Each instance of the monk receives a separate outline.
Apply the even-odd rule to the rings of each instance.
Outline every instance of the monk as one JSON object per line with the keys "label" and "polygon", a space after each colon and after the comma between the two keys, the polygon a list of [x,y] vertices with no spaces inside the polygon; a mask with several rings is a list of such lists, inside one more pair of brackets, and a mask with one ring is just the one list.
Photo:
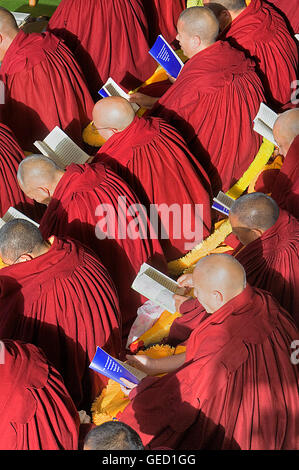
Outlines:
{"label": "monk", "polygon": [[16,219],[4,225],[0,231],[0,257],[9,266],[1,269],[0,282],[1,287],[0,302],[1,309],[0,326],[0,337],[20,340],[30,342],[43,349],[48,358],[61,374],[74,402],[78,409],[89,411],[92,403],[107,382],[105,378],[90,369],[89,365],[93,358],[97,346],[103,347],[109,354],[118,357],[121,345],[121,323],[117,295],[111,279],[106,270],[94,254],[82,245],[71,240],[60,239],[53,237],[48,240],[44,240],[37,227],[25,220]]}
{"label": "monk", "polygon": [[[208,173],[214,195],[220,190],[226,191],[240,178],[250,165],[260,147],[261,139],[253,130],[252,122],[264,97],[261,83],[255,72],[253,62],[246,59],[244,54],[234,49],[226,42],[216,41],[219,31],[218,20],[208,7],[193,7],[186,10],[180,15],[177,27],[178,33],[177,38],[184,53],[190,60],[186,63],[176,81],[151,110],[151,115],[158,116],[169,122],[181,132],[191,150],[202,164]],[[150,107],[156,100],[137,93],[131,96],[130,100]]]}
{"label": "monk", "polygon": [[36,34],[38,33],[27,34],[18,29],[15,19],[9,11],[0,7],[0,59],[1,63],[0,78],[5,86],[5,104],[1,105],[3,117],[3,122],[13,130],[22,149],[28,151],[34,151],[34,141],[44,139],[57,125],[66,132],[77,144],[82,146],[82,130],[90,121],[92,109],[94,104],[81,71],[71,52],[62,42],[49,33]]}
{"label": "monk", "polygon": [[58,168],[53,161],[40,155],[26,157],[20,165],[18,171],[18,181],[21,188],[27,196],[36,201],[47,205],[47,209],[41,221],[40,228],[42,234],[46,239],[52,235],[61,236],[69,236],[80,241],[92,249],[98,255],[114,281],[119,296],[123,330],[123,339],[126,340],[131,326],[136,316],[138,307],[143,303],[144,299],[136,292],[131,289],[131,285],[139,271],[143,262],[156,261],[158,269],[166,269],[163,253],[155,231],[151,229],[148,236],[149,221],[135,194],[124,181],[110,169],[101,164],[69,165],[65,171]]}
{"label": "monk", "polygon": [[[247,8],[245,0],[216,0],[216,5],[223,7],[219,16],[222,33],[220,39],[229,41],[230,44],[246,53],[248,57],[252,57],[255,61],[258,73],[262,81],[265,91],[267,101],[272,108],[279,112],[284,106],[290,106],[291,96],[291,84],[297,79],[298,67],[298,51],[296,41],[291,35],[283,18],[269,3],[261,0],[252,0]],[[206,4],[214,3],[209,0],[205,0]]]}
{"label": "monk", "polygon": [[17,142],[11,130],[5,125],[0,123],[0,186],[1,190],[0,195],[0,218],[4,215],[11,206],[14,207],[35,221],[39,222],[44,211],[43,206],[39,205],[25,196],[19,187],[17,180],[17,172],[19,163],[25,158],[25,155]]}
{"label": "monk", "polygon": [[299,32],[299,13],[298,4],[297,0],[266,0],[271,4],[275,6],[275,7],[285,19],[288,25],[289,23],[291,30],[294,34],[298,34]]}
{"label": "monk", "polygon": [[149,375],[168,372],[164,377],[147,377],[137,386],[123,379],[131,402],[121,415],[120,420],[132,427],[140,436],[147,449],[164,446],[172,449],[189,450],[203,449],[208,450],[263,450],[298,449],[297,419],[299,410],[298,393],[298,368],[290,359],[292,342],[298,338],[298,331],[289,315],[269,293],[247,285],[244,270],[238,261],[229,255],[211,255],[199,261],[193,274],[195,296],[206,311],[206,318],[199,320],[188,341],[185,353],[161,359],[154,359],[144,356],[128,356],[131,363],[140,367]]}
{"label": "monk", "polygon": [[160,33],[165,38],[168,43],[172,44],[175,40],[177,32],[176,29],[177,21],[179,16],[186,6],[186,0],[149,0],[143,3],[146,11],[148,24],[150,25],[151,42],[154,42]]}
{"label": "monk", "polygon": [[299,219],[299,138],[299,109],[292,109],[294,110],[289,110],[279,116],[274,125],[273,132],[275,139],[279,146],[280,152],[285,158],[283,165],[276,178],[271,189],[273,199],[277,202],[279,206],[285,209],[298,219]]}
{"label": "monk", "polygon": [[62,0],[50,20],[48,29],[64,40],[69,47],[74,53],[86,77],[88,85],[94,99],[98,96],[98,91],[110,76],[127,90],[134,89],[150,77],[158,66],[148,53],[149,47],[149,30],[142,0]]}
{"label": "monk", "polygon": [[292,315],[298,326],[299,326],[299,239],[299,222],[287,212],[279,208],[273,199],[263,193],[253,193],[239,198],[233,205],[230,211],[229,217],[233,232],[244,246],[235,256],[244,267],[246,271],[248,281],[255,286],[270,292],[285,309]]}
{"label": "monk", "polygon": [[116,421],[110,421],[97,426],[88,433],[85,439],[84,446],[84,450],[105,450],[112,451],[126,450],[133,451],[144,450],[144,448],[141,440],[137,433],[129,426],[123,423]]}
{"label": "monk", "polygon": [[[209,181],[206,173],[189,150],[184,141],[177,131],[161,119],[153,117],[141,118],[136,116],[131,105],[126,99],[118,97],[110,97],[100,100],[95,106],[93,112],[94,125],[98,128],[100,134],[107,140],[92,162],[101,161],[106,163],[124,179],[135,192],[140,200],[149,210],[155,207],[161,218],[162,226],[164,221],[162,208],[165,204],[169,207],[177,206],[182,216],[177,220],[169,220],[169,210],[165,222],[165,236],[166,240],[162,240],[165,256],[168,261],[181,257],[202,241],[202,237],[198,237],[200,229],[204,239],[210,234],[211,224],[211,191]],[[187,227],[190,231],[197,223],[199,227],[191,233],[187,232]],[[190,219],[188,222],[186,211],[187,206],[190,211]],[[203,206],[203,214],[199,213],[200,205]],[[167,222],[173,222],[172,226],[166,227]]]}
{"label": "monk", "polygon": [[0,394],[0,450],[78,450],[79,415],[60,375],[48,360],[42,351],[32,344],[27,344],[19,341],[3,340],[1,347],[6,362],[0,364],[1,381]]}

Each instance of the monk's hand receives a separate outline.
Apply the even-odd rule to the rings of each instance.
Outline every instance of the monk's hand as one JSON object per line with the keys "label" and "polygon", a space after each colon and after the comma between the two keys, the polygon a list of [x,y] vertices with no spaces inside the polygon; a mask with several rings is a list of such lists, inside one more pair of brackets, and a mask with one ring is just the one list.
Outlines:
{"label": "monk's hand", "polygon": [[187,300],[188,300],[188,297],[179,295],[178,294],[174,294],[173,297],[175,301],[175,304],[176,312],[180,312],[180,308],[183,303]]}
{"label": "monk's hand", "polygon": [[178,278],[177,282],[180,288],[181,287],[185,287],[186,289],[190,289],[194,287],[193,278],[192,273],[188,273],[183,275]]}
{"label": "monk's hand", "polygon": [[80,420],[80,424],[87,424],[91,423],[91,417],[84,411],[86,410],[82,410],[78,411],[78,412]]}
{"label": "monk's hand", "polygon": [[136,387],[137,387],[137,384],[134,383],[129,381],[128,380],[121,377],[121,381],[122,381],[124,385],[120,385],[121,389],[126,396],[129,396],[130,392]]}
{"label": "monk's hand", "polygon": [[174,83],[176,80],[176,78],[167,73],[168,79],[171,83]]}
{"label": "monk's hand", "polygon": [[126,355],[126,358],[129,364],[135,367],[148,375],[155,375],[155,367],[156,363],[155,359],[149,357],[144,355]]}
{"label": "monk's hand", "polygon": [[89,159],[85,162],[88,163],[92,163],[94,159],[94,156],[93,156],[89,157]]}
{"label": "monk's hand", "polygon": [[137,92],[130,95],[129,96],[129,101],[133,103],[137,103],[139,106],[147,109],[151,109],[159,98],[151,97],[146,95],[142,93]]}

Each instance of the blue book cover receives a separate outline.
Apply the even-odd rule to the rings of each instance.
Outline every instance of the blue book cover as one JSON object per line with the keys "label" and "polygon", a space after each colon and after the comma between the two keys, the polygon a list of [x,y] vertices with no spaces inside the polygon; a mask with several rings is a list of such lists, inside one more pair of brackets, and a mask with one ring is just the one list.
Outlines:
{"label": "blue book cover", "polygon": [[165,69],[168,74],[175,78],[177,78],[181,70],[184,65],[180,58],[177,55],[172,48],[163,37],[162,35],[159,35],[153,46],[149,52],[154,59]]}
{"label": "blue book cover", "polygon": [[119,379],[124,378],[133,383],[137,384],[141,381],[137,377],[130,372],[124,367],[116,360],[107,353],[101,348],[97,347],[96,353],[89,367],[99,373],[123,385],[122,381]]}
{"label": "blue book cover", "polygon": [[216,201],[214,201],[212,207],[212,209],[216,210],[221,213],[228,216],[230,211],[220,203]]}
{"label": "blue book cover", "polygon": [[104,98],[106,98],[110,96],[105,90],[104,87],[100,89],[98,93]]}

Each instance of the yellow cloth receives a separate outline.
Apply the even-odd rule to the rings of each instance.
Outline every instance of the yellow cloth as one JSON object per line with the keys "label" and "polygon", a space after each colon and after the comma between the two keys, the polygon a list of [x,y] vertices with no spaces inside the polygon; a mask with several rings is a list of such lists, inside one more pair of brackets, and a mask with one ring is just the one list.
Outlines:
{"label": "yellow cloth", "polygon": [[0,259],[0,270],[7,266],[5,263],[4,264],[1,258]]}
{"label": "yellow cloth", "polygon": [[273,162],[269,163],[263,167],[263,168],[256,177],[251,183],[248,188],[248,193],[252,193],[255,192],[255,186],[258,179],[261,174],[267,171],[271,170],[275,170],[279,171],[283,165],[284,159],[281,155],[278,155]]}
{"label": "yellow cloth", "polygon": [[[119,413],[123,411],[130,402],[129,398],[125,396],[120,387],[120,384],[110,379],[107,386],[93,404],[91,408],[93,424],[98,425],[105,423],[103,422],[111,421],[116,418]],[[156,345],[146,350],[138,353],[140,355],[146,355],[153,358],[165,357],[185,352],[186,348],[183,346],[178,346],[177,348],[173,348],[168,345],[161,346]]]}
{"label": "yellow cloth", "polygon": [[204,6],[203,4],[203,0],[187,0],[187,8],[193,7],[196,6]]}

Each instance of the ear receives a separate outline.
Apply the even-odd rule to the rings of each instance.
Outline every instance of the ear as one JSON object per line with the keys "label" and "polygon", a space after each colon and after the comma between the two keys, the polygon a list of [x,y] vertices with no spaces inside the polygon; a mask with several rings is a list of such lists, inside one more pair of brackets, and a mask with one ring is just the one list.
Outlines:
{"label": "ear", "polygon": [[214,300],[215,300],[217,305],[222,305],[224,300],[223,294],[219,291],[215,290],[216,291],[213,291]]}
{"label": "ear", "polygon": [[200,36],[197,35],[193,37],[193,41],[194,49],[198,49],[201,46],[202,42]]}
{"label": "ear", "polygon": [[37,189],[41,191],[47,195],[48,197],[52,197],[51,196],[49,189],[46,187],[38,187]]}
{"label": "ear", "polygon": [[32,255],[28,254],[23,254],[18,260],[16,264],[21,263],[28,262],[26,261],[31,261],[33,259]]}
{"label": "ear", "polygon": [[263,234],[265,232],[259,229],[251,229],[251,233],[252,233],[254,239],[257,239],[260,238]]}

